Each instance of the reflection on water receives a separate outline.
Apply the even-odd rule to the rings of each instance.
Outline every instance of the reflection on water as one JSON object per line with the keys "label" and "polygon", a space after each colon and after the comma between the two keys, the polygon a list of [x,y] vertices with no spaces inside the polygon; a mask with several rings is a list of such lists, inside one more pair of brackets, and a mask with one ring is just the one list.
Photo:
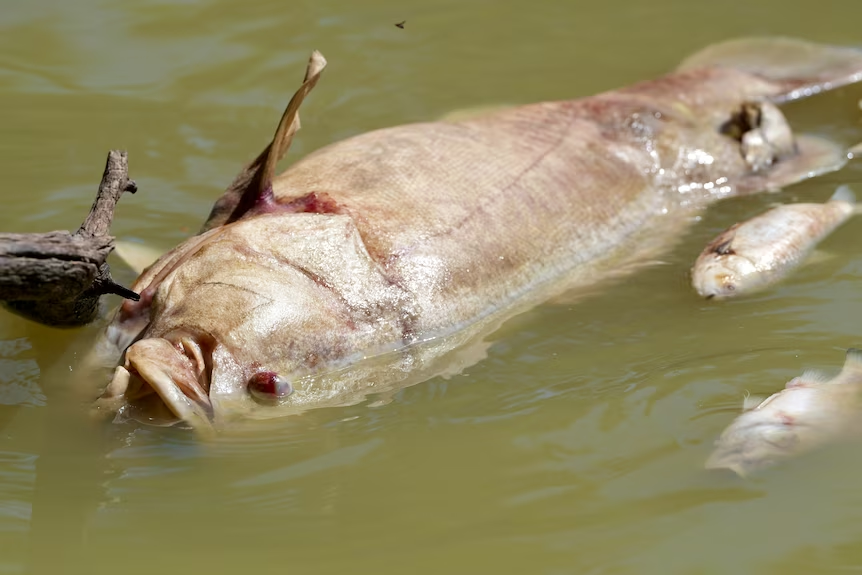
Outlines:
{"label": "reflection on water", "polygon": [[[244,426],[208,445],[179,430],[92,424],[84,408],[89,391],[103,382],[80,381],[74,368],[93,330],[51,330],[0,312],[0,573],[300,572],[305,573],[803,573],[858,570],[862,566],[859,476],[862,466],[853,445],[830,448],[749,480],[700,470],[715,438],[739,411],[745,394],[771,394],[807,367],[836,371],[848,346],[861,346],[858,315],[862,307],[862,226],[851,219],[821,246],[834,257],[803,268],[784,285],[752,297],[711,306],[693,296],[686,272],[703,245],[729,224],[762,211],[774,201],[824,201],[840,182],[859,184],[862,164],[856,160],[843,170],[772,195],[729,200],[714,206],[659,266],[649,268],[582,303],[545,305],[508,322],[494,337],[485,359],[458,374],[401,390],[389,404],[361,404]],[[291,160],[336,139],[396,123],[430,119],[459,108],[582,96],[660,74],[704,44],[742,34],[782,34],[841,44],[858,44],[859,1],[834,0],[826,13],[818,3],[734,0],[714,5],[684,1],[594,3],[455,1],[293,2],[41,0],[7,3],[0,14],[0,101],[4,231],[75,229],[90,206],[108,148],[126,147],[140,192],[121,200],[113,233],[166,250],[195,231],[224,185],[265,143],[313,48],[320,49],[331,62],[307,106]],[[851,143],[862,141],[858,87],[790,106],[788,113],[796,127]],[[114,276],[128,284],[134,274],[117,263]]]}

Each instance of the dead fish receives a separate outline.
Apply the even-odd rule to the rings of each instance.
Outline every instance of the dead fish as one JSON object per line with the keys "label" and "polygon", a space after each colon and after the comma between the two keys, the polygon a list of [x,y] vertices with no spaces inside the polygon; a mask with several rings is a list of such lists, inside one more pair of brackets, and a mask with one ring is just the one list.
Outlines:
{"label": "dead fish", "polygon": [[363,401],[368,393],[384,393],[447,372],[452,356],[481,357],[465,351],[503,321],[566,290],[591,287],[667,250],[686,229],[693,216],[717,198],[759,191],[839,168],[847,160],[843,149],[823,140],[802,136],[784,140],[764,138],[772,161],[752,166],[728,127],[744,104],[769,108],[770,122],[782,117],[775,104],[862,79],[861,52],[784,39],[752,39],[727,42],[695,55],[666,77],[589,98],[515,107],[457,121],[414,124],[373,131],[318,149],[275,178],[274,169],[299,127],[298,107],[318,80],[326,60],[314,53],[302,86],[290,102],[270,145],[239,175],[215,205],[201,232],[161,257],[133,283],[142,300],[121,305],[97,349],[114,349],[115,375],[96,404],[100,412],[155,424],[178,420],[197,429],[216,428],[247,419],[275,417],[319,407],[347,405]]}
{"label": "dead fish", "polygon": [[775,464],[832,442],[859,434],[860,399],[862,390],[862,351],[852,348],[847,351],[844,368],[833,378],[811,369],[788,382],[783,390],[770,396],[742,414],[722,433],[705,465],[707,469],[728,469],[744,477]]}
{"label": "dead fish", "polygon": [[749,294],[772,285],[785,278],[805,260],[815,246],[857,211],[854,193],[846,186],[840,186],[830,199],[824,204],[804,203],[781,205],[746,221],[733,225],[711,241],[697,259],[691,271],[692,285],[701,297],[722,299]]}

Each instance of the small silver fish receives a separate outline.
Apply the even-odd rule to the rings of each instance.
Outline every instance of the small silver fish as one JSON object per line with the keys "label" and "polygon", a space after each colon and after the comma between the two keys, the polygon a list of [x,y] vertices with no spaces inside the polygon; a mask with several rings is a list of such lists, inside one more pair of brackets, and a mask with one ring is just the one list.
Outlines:
{"label": "small silver fish", "polygon": [[803,454],[831,442],[856,435],[862,430],[862,420],[860,412],[862,393],[862,351],[850,348],[847,352],[844,367],[837,376],[832,377],[810,370],[788,382],[783,390],[770,396],[738,417],[721,435],[713,452],[705,464],[706,469],[729,469],[743,477],[786,459]]}
{"label": "small silver fish", "polygon": [[747,221],[733,225],[711,241],[697,259],[692,269],[692,285],[701,297],[722,299],[747,294],[767,287],[781,280],[801,264],[819,242],[858,211],[853,193],[848,186],[840,186],[830,200],[823,204],[801,203],[778,206]]}

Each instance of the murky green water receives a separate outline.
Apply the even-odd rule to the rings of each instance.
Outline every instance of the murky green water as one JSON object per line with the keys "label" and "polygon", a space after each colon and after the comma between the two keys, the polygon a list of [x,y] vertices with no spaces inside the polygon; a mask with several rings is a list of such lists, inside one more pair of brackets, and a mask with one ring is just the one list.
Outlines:
{"label": "murky green water", "polygon": [[[688,286],[687,269],[704,244],[723,228],[777,200],[825,200],[839,182],[861,183],[862,162],[773,196],[731,200],[714,206],[661,266],[650,268],[579,305],[544,307],[514,319],[495,335],[486,359],[461,374],[404,389],[388,406],[329,409],[270,423],[205,449],[182,431],[114,426],[98,430],[83,424],[83,402],[70,388],[79,345],[92,330],[55,331],[0,313],[0,573],[430,573],[657,574],[830,573],[862,570],[862,461],[858,445],[825,450],[750,481],[706,474],[700,469],[715,437],[735,415],[746,391],[769,394],[807,367],[838,369],[847,346],[862,346],[862,220],[847,223],[822,246],[835,257],[802,270],[782,286],[758,296],[716,306],[699,301]],[[847,1],[737,0],[709,3],[673,0],[592,3],[471,1],[282,2],[65,0],[6,1],[0,11],[0,166],[3,176],[0,230],[25,232],[77,228],[92,201],[108,148],[125,146],[140,193],[122,198],[113,231],[120,238],[169,248],[196,230],[222,188],[266,142],[314,47],[331,62],[305,110],[291,159],[329,142],[374,128],[435,117],[458,107],[577,97],[655,76],[707,43],[742,34],[783,34],[839,44],[859,44],[862,2]],[[857,87],[791,107],[795,126],[851,142],[862,139]],[[118,267],[116,275],[128,284],[132,274]]]}

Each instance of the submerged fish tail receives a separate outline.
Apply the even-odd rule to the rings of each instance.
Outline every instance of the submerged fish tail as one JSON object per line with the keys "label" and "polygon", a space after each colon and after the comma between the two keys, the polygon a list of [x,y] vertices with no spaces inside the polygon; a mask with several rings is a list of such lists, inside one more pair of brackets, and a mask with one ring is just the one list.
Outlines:
{"label": "submerged fish tail", "polygon": [[679,66],[678,70],[686,70],[701,67],[714,66],[731,68],[753,74],[778,85],[780,92],[769,98],[774,102],[783,102],[808,97],[818,93],[862,80],[862,51],[781,37],[769,38],[755,38],[736,39],[712,45],[690,56]]}
{"label": "submerged fish tail", "polygon": [[830,198],[829,201],[834,202],[843,202],[856,205],[856,197],[854,193],[850,187],[846,184],[838,187],[835,192]]}

